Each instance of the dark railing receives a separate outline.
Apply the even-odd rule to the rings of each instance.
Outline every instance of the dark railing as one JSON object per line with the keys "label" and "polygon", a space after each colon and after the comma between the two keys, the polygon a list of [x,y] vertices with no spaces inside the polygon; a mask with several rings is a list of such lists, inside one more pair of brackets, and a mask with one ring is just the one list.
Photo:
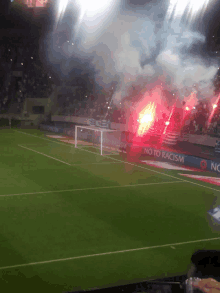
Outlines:
{"label": "dark railing", "polygon": [[181,276],[179,276],[171,278],[156,280],[149,280],[138,283],[124,285],[120,286],[116,286],[102,289],[96,288],[92,288],[88,290],[74,291],[62,292],[65,293],[108,293],[112,292],[117,293],[134,293],[138,292],[155,293],[187,293],[189,292],[186,287],[186,284],[187,276],[185,275]]}

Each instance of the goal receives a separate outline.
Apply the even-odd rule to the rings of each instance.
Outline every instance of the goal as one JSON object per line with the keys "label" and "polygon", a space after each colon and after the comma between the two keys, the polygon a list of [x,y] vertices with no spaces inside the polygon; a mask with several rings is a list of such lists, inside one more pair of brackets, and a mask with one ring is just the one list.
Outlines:
{"label": "goal", "polygon": [[75,148],[84,147],[86,148],[89,147],[96,153],[103,155],[118,154],[120,148],[121,138],[121,131],[105,129],[103,128],[99,128],[91,126],[77,126],[79,125],[75,126]]}

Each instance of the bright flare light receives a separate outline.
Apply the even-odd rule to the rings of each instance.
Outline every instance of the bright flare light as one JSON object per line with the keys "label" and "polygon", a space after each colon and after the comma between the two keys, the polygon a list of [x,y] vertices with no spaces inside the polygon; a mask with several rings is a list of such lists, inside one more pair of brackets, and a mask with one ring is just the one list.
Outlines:
{"label": "bright flare light", "polygon": [[139,136],[142,136],[150,127],[154,119],[155,115],[156,108],[155,107],[154,103],[149,103],[140,113],[139,115],[139,119],[138,120],[140,124],[139,125],[138,131],[137,131]]}
{"label": "bright flare light", "polygon": [[217,97],[216,104],[213,105],[213,110],[212,110],[210,115],[208,119],[208,125],[207,123],[208,128],[209,128],[213,118],[216,111],[215,109],[216,109],[218,104],[220,100],[220,95]]}
{"label": "bright flare light", "polygon": [[172,16],[174,19],[183,17],[184,14],[187,13],[186,16],[192,20],[197,15],[202,12],[204,12],[207,7],[209,0],[170,0],[169,8],[168,9],[167,13],[167,17],[169,20]]}
{"label": "bright flare light", "polygon": [[167,121],[166,120],[165,125],[169,125],[169,123],[171,122]]}
{"label": "bright flare light", "polygon": [[149,114],[147,114],[143,116],[140,123],[148,123],[152,121],[153,119],[151,115]]}
{"label": "bright flare light", "polygon": [[186,107],[186,110],[189,111],[189,107]]}

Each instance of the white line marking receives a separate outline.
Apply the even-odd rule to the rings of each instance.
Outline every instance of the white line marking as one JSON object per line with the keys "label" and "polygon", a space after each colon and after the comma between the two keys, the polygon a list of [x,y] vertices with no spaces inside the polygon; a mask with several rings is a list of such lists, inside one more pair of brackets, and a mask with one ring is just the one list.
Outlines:
{"label": "white line marking", "polygon": [[85,163],[81,164],[71,164],[71,166],[80,166],[83,165],[81,166],[88,165],[92,165],[93,164],[98,165],[113,164],[123,164],[123,162],[105,162],[103,163],[87,163],[83,164]]}
{"label": "white line marking", "polygon": [[63,163],[67,165],[71,166],[71,164],[65,162],[55,158],[47,155],[45,154],[34,150],[21,145],[17,145],[23,148],[37,153],[47,157],[55,160]]}
{"label": "white line marking", "polygon": [[[111,157],[105,156],[113,160],[120,162],[126,163],[134,166],[140,168],[162,175],[172,178],[180,180],[183,182],[186,182],[195,185],[205,188],[210,189],[215,191],[220,192],[220,190],[210,187],[203,185],[187,180],[182,179],[174,176],[170,175],[157,171],[150,169],[147,168],[139,165],[126,162],[124,162],[122,161]],[[101,156],[101,155],[84,149],[80,149],[79,147],[79,150],[85,151],[91,153],[95,155],[97,155]],[[47,139],[51,142],[54,142],[60,144],[62,143],[60,143],[52,140]],[[30,135],[41,139],[45,139],[34,135]],[[24,132],[18,131],[19,132],[29,135],[30,134],[28,134]],[[63,145],[67,145],[63,143],[62,144]],[[74,146],[69,145],[72,147]],[[16,131],[18,130],[13,130]]]}
{"label": "white line marking", "polygon": [[205,239],[201,240],[190,241],[179,243],[168,244],[155,246],[139,248],[134,249],[130,249],[126,250],[109,252],[96,254],[86,255],[73,257],[60,259],[44,261],[30,263],[24,264],[15,265],[11,266],[0,267],[0,270],[16,268],[20,267],[24,267],[36,265],[44,264],[48,263],[65,261],[79,259],[92,257],[108,255],[136,251],[151,249],[157,248],[161,248],[176,245],[174,246],[181,245],[195,243],[209,241],[218,240],[216,239],[220,240],[220,238],[213,238],[209,239]]}
{"label": "white line marking", "polygon": [[[150,169],[147,168],[139,165],[130,163],[129,162],[123,162],[125,163],[126,163],[133,166],[147,170],[151,172],[152,172],[162,175],[176,179],[181,180],[183,182],[191,183],[192,184],[205,188],[210,189],[215,191],[220,192],[220,190],[218,190],[214,188],[206,186],[193,182],[186,180],[170,175],[157,171]],[[121,162],[122,162],[124,161],[122,161],[114,158],[109,157],[110,159]],[[81,150],[84,151],[89,152],[94,154],[96,154],[92,152],[84,149]],[[107,157],[109,156],[104,156]]]}
{"label": "white line marking", "polygon": [[113,164],[123,164],[123,162],[111,162],[97,163],[93,163],[77,164],[69,164],[65,162],[55,158],[47,155],[45,154],[34,150],[21,145],[17,145],[23,148],[25,148],[32,151],[45,156],[53,159],[66,164],[72,166],[84,166],[93,164],[98,165]]}
{"label": "white line marking", "polygon": [[49,141],[50,142],[55,142],[55,143],[68,146],[73,147],[71,144],[67,144],[58,142],[54,140],[48,139],[41,137],[39,137],[35,135],[20,131],[13,129],[16,133],[17,132],[28,135],[33,136],[33,137],[38,138]]}
{"label": "white line marking", "polygon": [[104,189],[119,188],[134,187],[143,186],[154,185],[165,184],[178,183],[183,181],[175,181],[173,182],[165,182],[153,183],[139,184],[131,185],[115,186],[99,187],[78,189],[62,190],[56,191],[58,190],[52,191],[45,191],[41,192],[27,193],[16,194],[0,195],[0,197],[8,196],[25,195],[30,195],[41,194],[52,193],[67,192],[82,191],[93,190]]}
{"label": "white line marking", "polygon": [[80,148],[95,148],[95,149],[99,147],[97,146],[98,147],[94,146],[88,146],[90,145],[86,146],[88,145],[83,145],[77,144],[77,147]]}
{"label": "white line marking", "polygon": [[[102,155],[104,156],[108,155],[109,156],[113,155],[117,155],[119,154],[119,150],[118,152],[114,150],[109,150],[109,148],[107,147],[103,147],[103,151],[105,152],[109,152],[111,154]],[[77,145],[77,148],[82,149],[86,148],[90,148],[99,149],[100,151],[99,146],[81,146]]]}
{"label": "white line marking", "polygon": [[[16,265],[12,266],[0,267],[0,270],[9,269],[13,268],[30,266],[48,263],[56,262],[65,261],[83,258],[93,257],[97,256],[113,254],[122,253],[141,250],[151,249],[155,248],[159,248],[176,245],[182,245],[186,244],[193,243],[208,241],[219,240],[220,238],[211,238],[213,239],[208,239],[192,241],[184,242],[180,243],[168,244],[164,245],[156,246],[141,248],[127,250],[112,252],[103,253],[99,254],[87,255],[81,256],[62,259],[53,260],[37,262],[25,264]],[[180,179],[177,177],[153,170],[135,164],[127,163],[134,166],[142,168],[152,172],[164,175],[171,178]],[[182,180],[174,182],[172,183],[181,182],[186,182],[210,189],[214,190],[215,189],[185,180],[181,179]],[[51,142],[54,142],[59,144],[66,145],[66,144],[39,137],[30,134],[29,135],[30,135],[35,137],[47,140]],[[119,162],[123,163],[125,162],[112,158],[109,159],[120,161]],[[100,155],[86,150],[83,150],[92,153],[96,155]],[[65,192],[63,191],[51,191],[50,193],[53,192]],[[17,131],[23,133],[28,135],[27,133],[26,133],[19,131]],[[48,193],[50,192],[40,192],[43,193]],[[125,186],[118,186],[121,187],[127,187]],[[111,188],[113,187],[109,187],[107,188]],[[69,145],[72,147],[74,146]],[[130,184],[129,187],[131,187]],[[216,191],[220,191],[218,190],[216,190]]]}
{"label": "white line marking", "polygon": [[118,153],[114,153],[116,154],[108,154],[103,156],[115,156],[120,154]]}

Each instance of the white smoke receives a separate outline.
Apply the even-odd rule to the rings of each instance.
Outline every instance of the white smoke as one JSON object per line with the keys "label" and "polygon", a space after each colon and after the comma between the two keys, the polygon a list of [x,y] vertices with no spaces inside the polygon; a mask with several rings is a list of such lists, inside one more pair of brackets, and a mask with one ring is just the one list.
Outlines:
{"label": "white smoke", "polygon": [[180,3],[185,1],[170,1],[167,11],[162,1],[153,5],[148,4],[141,10],[128,9],[120,12],[118,7],[102,21],[102,29],[96,30],[90,21],[81,19],[81,25],[78,33],[78,37],[81,41],[79,46],[75,50],[73,55],[84,58],[85,55],[94,56],[93,63],[97,72],[96,77],[96,81],[100,86],[104,88],[113,81],[119,81],[116,92],[113,97],[113,102],[118,103],[128,95],[129,89],[133,84],[138,84],[140,88],[144,88],[153,81],[163,79],[166,83],[170,91],[178,92],[179,96],[183,98],[183,94],[185,90],[191,92],[196,84],[199,98],[210,97],[213,92],[213,88],[212,81],[218,70],[218,66],[217,61],[210,58],[204,49],[206,39],[200,32],[191,30],[190,26],[183,21],[183,17],[187,10],[187,17],[193,16],[190,21],[205,9],[209,1],[201,1],[199,7],[192,6],[192,1],[187,0],[188,6],[181,7]]}

